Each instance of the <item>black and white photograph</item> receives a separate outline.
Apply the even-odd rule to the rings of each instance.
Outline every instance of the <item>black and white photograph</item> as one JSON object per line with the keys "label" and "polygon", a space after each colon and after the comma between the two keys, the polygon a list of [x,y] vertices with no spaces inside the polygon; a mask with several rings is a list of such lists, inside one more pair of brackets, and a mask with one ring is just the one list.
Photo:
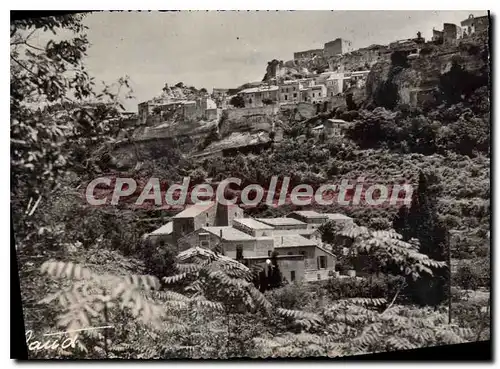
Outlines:
{"label": "black and white photograph", "polygon": [[11,294],[11,320],[20,319],[17,331],[29,360],[185,360],[342,359],[385,354],[388,359],[413,352],[412,358],[427,359],[426,349],[456,348],[455,360],[464,352],[475,360],[491,360],[492,313],[491,308],[491,239],[492,24],[495,16],[488,10],[248,10],[10,12],[10,149],[11,281],[20,290]]}

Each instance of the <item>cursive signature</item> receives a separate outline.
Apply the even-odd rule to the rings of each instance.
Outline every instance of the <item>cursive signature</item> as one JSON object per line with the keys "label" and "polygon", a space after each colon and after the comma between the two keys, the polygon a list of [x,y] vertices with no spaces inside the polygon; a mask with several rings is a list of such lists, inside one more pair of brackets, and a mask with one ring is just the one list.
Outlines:
{"label": "cursive signature", "polygon": [[55,350],[59,348],[65,349],[69,347],[75,348],[78,338],[79,334],[77,333],[71,337],[68,337],[63,340],[64,336],[69,333],[72,333],[90,330],[102,329],[109,328],[113,328],[113,326],[105,326],[101,327],[92,327],[75,330],[59,332],[50,333],[44,334],[45,338],[49,336],[58,338],[50,339],[50,338],[44,341],[33,340],[33,334],[32,330],[26,331],[26,341],[28,348],[28,350],[32,351],[45,350]]}

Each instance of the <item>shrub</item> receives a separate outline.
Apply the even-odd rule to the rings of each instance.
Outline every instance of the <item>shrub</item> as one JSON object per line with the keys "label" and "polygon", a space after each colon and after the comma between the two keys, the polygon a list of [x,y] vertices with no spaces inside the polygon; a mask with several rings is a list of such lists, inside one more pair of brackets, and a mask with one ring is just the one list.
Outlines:
{"label": "shrub", "polygon": [[383,298],[392,299],[404,282],[404,277],[388,276],[374,277],[366,279],[344,278],[333,278],[325,282],[325,286],[329,297],[334,300],[348,298],[360,297],[361,298]]}

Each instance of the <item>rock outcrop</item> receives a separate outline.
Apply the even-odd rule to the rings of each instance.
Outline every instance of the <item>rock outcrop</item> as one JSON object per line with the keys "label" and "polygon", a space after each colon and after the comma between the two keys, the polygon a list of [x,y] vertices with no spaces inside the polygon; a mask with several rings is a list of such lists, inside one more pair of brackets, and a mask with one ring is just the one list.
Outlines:
{"label": "rock outcrop", "polygon": [[442,45],[426,44],[422,49],[417,57],[410,59],[403,53],[393,52],[390,59],[380,61],[373,66],[366,82],[366,100],[365,105],[382,106],[392,109],[397,105],[406,104],[413,106],[420,106],[426,102],[435,103],[444,98],[446,100],[443,82],[446,78],[455,78],[450,75],[456,73],[461,74],[456,88],[463,88],[463,93],[467,93],[467,89],[474,89],[487,84],[489,76],[489,66],[488,35],[485,33],[472,38],[461,40],[455,45]]}

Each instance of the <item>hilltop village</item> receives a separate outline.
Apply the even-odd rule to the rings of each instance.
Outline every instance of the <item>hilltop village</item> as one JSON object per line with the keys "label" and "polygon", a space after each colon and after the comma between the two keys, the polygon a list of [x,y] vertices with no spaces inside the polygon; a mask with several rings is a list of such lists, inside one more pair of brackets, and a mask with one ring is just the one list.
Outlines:
{"label": "hilltop village", "polygon": [[[373,66],[382,61],[387,61],[396,50],[410,61],[419,60],[421,51],[430,45],[458,46],[459,41],[487,29],[488,17],[475,18],[471,16],[459,25],[444,23],[442,31],[434,30],[432,40],[426,42],[419,31],[416,38],[398,40],[387,45],[372,45],[363,49],[353,50],[351,41],[339,38],[325,43],[323,48],[295,52],[292,60],[286,62],[275,60],[269,61],[263,81],[249,83],[234,89],[214,88],[212,92],[187,87],[180,83],[172,87],[166,85],[160,97],[138,104],[139,117],[135,134],[137,140],[154,140],[184,135],[203,137],[215,130],[219,136],[224,129],[223,138],[191,154],[198,157],[231,154],[245,148],[254,148],[280,138],[272,136],[280,122],[276,117],[284,111],[298,112],[302,118],[311,119],[341,104],[354,95],[365,92],[367,81]],[[317,228],[328,221],[343,225],[354,222],[352,218],[336,213],[318,213],[314,211],[298,211],[281,218],[250,218],[236,205],[229,207],[213,203],[206,206],[194,205],[175,215],[171,221],[146,236],[147,240],[156,245],[167,245],[179,251],[195,246],[212,248],[217,247],[223,254],[242,261],[247,265],[264,264],[274,255],[287,280],[322,280],[340,272],[335,269],[336,256],[332,251],[334,246],[323,243]],[[312,132],[342,137],[351,123],[343,119],[328,118],[319,120]],[[402,96],[403,102],[413,106],[420,102],[429,89],[409,86]],[[356,270],[349,270],[349,275],[356,275]]]}
{"label": "hilltop village", "polygon": [[[354,105],[375,91],[381,71],[370,74],[374,67],[391,64],[391,55],[397,52],[409,63],[419,69],[425,68],[426,56],[432,48],[441,48],[443,58],[459,49],[460,42],[488,29],[488,16],[474,18],[472,15],[457,25],[444,22],[442,30],[432,29],[432,39],[427,41],[416,31],[416,37],[394,41],[387,45],[372,45],[354,50],[351,41],[339,38],[326,42],[322,48],[294,52],[293,59],[287,61],[273,60],[268,62],[265,74],[261,81],[247,83],[235,88],[213,88],[211,93],[203,88],[198,90],[194,87],[189,87],[180,82],[173,86],[165,85],[161,95],[138,105],[138,117],[133,126],[134,140],[144,142],[152,140],[186,137],[195,140],[215,135],[224,136],[219,140],[211,140],[200,150],[190,154],[194,156],[210,156],[231,154],[235,151],[264,147],[271,141],[280,141],[284,115],[296,113],[306,120],[342,106],[349,110],[349,105]],[[399,103],[416,106],[431,98],[436,89],[436,80],[425,81],[427,70],[419,71],[420,77],[403,83],[399,89]],[[313,133],[341,137],[351,125],[348,120],[334,117],[320,120],[313,128]]]}
{"label": "hilltop village", "polygon": [[[235,89],[214,88],[211,94],[203,89],[199,91],[179,84],[172,87],[166,85],[160,97],[138,104],[139,139],[164,137],[161,133],[167,132],[166,137],[185,134],[184,130],[190,131],[190,135],[205,135],[210,129],[223,130],[222,120],[230,120],[233,127],[242,121],[255,121],[253,133],[241,133],[241,127],[233,128],[226,141],[230,149],[261,145],[270,140],[269,132],[261,128],[267,124],[267,130],[275,130],[276,117],[280,112],[288,110],[298,111],[304,118],[310,118],[346,100],[346,95],[354,95],[364,90],[372,67],[380,61],[388,60],[394,51],[400,52],[410,60],[419,59],[421,50],[427,45],[457,45],[459,41],[483,30],[488,24],[487,17],[475,18],[471,16],[462,22],[461,26],[445,23],[442,31],[434,30],[432,40],[427,42],[418,31],[416,38],[395,41],[387,45],[372,45],[363,49],[353,50],[351,41],[339,38],[325,43],[323,48],[295,52],[292,60],[285,62],[274,60],[268,63],[263,81],[243,85]],[[242,209],[236,205],[229,207],[213,203],[205,206],[193,205],[174,216],[171,221],[146,236],[147,240],[156,245],[167,245],[181,251],[193,246],[213,248],[217,247],[223,254],[242,261],[247,265],[259,264],[264,265],[273,254],[286,280],[322,280],[339,273],[335,268],[336,256],[332,251],[334,246],[323,243],[317,227],[330,221],[340,224],[353,223],[353,219],[342,214],[332,213],[321,214],[314,211],[295,211],[282,218],[261,218],[255,219],[245,216]],[[323,120],[313,131],[323,131],[332,136],[341,137],[350,123],[342,119],[329,118]],[[212,144],[212,150],[196,151],[195,156],[217,155],[217,143],[222,153],[229,149],[220,144],[223,140]],[[418,94],[426,89],[415,87],[408,90],[406,103],[413,104],[419,103]],[[248,135],[242,144],[235,138],[239,135]],[[355,275],[357,271],[351,270],[348,274]]]}

